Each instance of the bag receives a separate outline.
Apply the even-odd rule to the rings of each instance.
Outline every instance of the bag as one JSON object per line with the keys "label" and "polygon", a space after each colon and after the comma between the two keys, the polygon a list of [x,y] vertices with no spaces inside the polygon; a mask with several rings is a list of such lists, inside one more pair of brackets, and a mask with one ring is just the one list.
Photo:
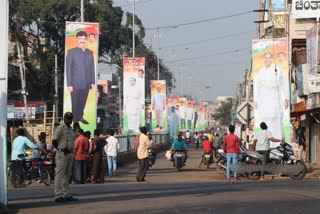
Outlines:
{"label": "bag", "polygon": [[171,150],[167,150],[165,154],[165,156],[167,160],[171,160]]}
{"label": "bag", "polygon": [[139,146],[140,140],[139,142],[140,138],[140,134],[138,134],[135,138],[134,145],[135,151],[137,151]]}

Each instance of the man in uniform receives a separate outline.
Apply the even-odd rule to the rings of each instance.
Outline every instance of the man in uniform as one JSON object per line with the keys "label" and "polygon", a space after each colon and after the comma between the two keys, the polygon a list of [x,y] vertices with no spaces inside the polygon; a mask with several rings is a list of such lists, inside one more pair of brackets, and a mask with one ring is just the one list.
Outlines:
{"label": "man in uniform", "polygon": [[72,112],[74,116],[73,121],[76,122],[80,122],[87,125],[89,122],[83,118],[85,106],[90,89],[95,89],[95,80],[94,57],[93,52],[84,46],[86,45],[87,33],[83,31],[79,31],[76,36],[77,47],[70,49],[67,54],[66,61],[67,88],[67,89],[71,94]]}
{"label": "man in uniform", "polygon": [[66,112],[64,115],[64,123],[58,126],[55,130],[52,143],[57,150],[58,150],[55,157],[56,164],[55,173],[55,202],[60,202],[77,201],[78,199],[72,197],[70,193],[69,182],[70,177],[72,172],[73,160],[74,139],[75,139],[73,131],[71,124],[73,120],[73,114],[70,112]]}

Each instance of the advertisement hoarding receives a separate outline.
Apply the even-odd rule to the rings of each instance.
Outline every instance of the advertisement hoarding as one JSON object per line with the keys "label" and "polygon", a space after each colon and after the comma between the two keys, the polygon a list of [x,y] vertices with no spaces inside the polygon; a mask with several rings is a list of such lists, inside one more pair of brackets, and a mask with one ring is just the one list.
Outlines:
{"label": "advertisement hoarding", "polygon": [[99,25],[98,23],[74,22],[66,22],[65,60],[64,97],[64,112],[72,112],[74,122],[78,122],[83,130],[93,132],[96,127],[96,108],[97,104],[96,99],[96,70],[98,55]]}
{"label": "advertisement hoarding", "polygon": [[[272,40],[253,40],[252,45],[253,71],[253,89],[255,113],[254,120],[255,133],[260,131],[260,123],[264,121],[267,125],[269,130],[274,138],[287,140],[285,141],[290,143],[290,113],[288,67],[288,39],[274,39]],[[270,146],[273,147],[277,145],[276,143],[271,143]]]}
{"label": "advertisement hoarding", "polygon": [[145,126],[145,57],[124,57],[123,60],[123,134],[128,134],[128,133],[132,134],[139,133],[139,129],[141,126]]}

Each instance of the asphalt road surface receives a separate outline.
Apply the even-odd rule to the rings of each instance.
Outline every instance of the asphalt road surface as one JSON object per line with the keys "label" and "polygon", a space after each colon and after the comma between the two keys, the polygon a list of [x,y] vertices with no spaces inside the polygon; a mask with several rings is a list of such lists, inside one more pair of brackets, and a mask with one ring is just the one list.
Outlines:
{"label": "asphalt road surface", "polygon": [[[164,213],[168,214],[175,213],[208,213],[267,214],[286,213],[291,214],[300,213],[305,214],[309,213],[320,214],[320,179],[307,179],[299,181],[294,181],[287,179],[260,181],[249,181],[243,178],[239,181],[226,181],[224,175],[219,174],[213,167],[209,169],[198,169],[200,151],[190,151],[190,157],[187,162],[187,166],[180,172],[173,168],[171,163],[161,155],[148,173],[146,179],[150,183],[142,184],[135,182],[135,174],[137,170],[137,164],[133,163],[119,169],[117,177],[107,178],[105,184],[72,185],[72,194],[81,201],[60,204],[53,202],[53,186],[47,187],[37,184],[19,189],[9,189],[9,209],[7,213],[38,214],[52,213],[57,214],[83,214],[128,213],[132,214],[149,213]],[[6,212],[2,209],[1,214]]]}

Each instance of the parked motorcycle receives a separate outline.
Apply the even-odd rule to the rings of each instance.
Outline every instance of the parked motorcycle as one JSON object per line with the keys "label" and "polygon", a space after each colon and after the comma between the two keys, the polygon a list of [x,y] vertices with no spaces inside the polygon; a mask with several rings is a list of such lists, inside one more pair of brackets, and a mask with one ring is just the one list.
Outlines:
{"label": "parked motorcycle", "polygon": [[[299,160],[294,157],[294,151],[290,145],[286,143],[284,143],[284,144],[277,147],[269,150],[269,159],[267,162],[268,165],[273,164],[272,169],[276,169],[282,167],[286,168],[285,167],[286,165],[291,166],[300,166],[300,167],[296,169],[300,171],[297,172],[290,172],[290,170],[287,174],[290,178],[295,180],[299,180],[304,178],[307,172],[307,168],[305,164],[302,160]],[[250,151],[246,152],[249,159],[248,163],[249,162],[252,164],[258,165],[262,165],[262,157],[258,152]],[[255,172],[246,173],[248,178],[252,180],[256,180],[260,179],[261,175],[261,171],[253,171]],[[267,171],[264,173],[268,174],[272,174],[272,172]],[[284,173],[286,172],[282,172],[280,173]]]}

